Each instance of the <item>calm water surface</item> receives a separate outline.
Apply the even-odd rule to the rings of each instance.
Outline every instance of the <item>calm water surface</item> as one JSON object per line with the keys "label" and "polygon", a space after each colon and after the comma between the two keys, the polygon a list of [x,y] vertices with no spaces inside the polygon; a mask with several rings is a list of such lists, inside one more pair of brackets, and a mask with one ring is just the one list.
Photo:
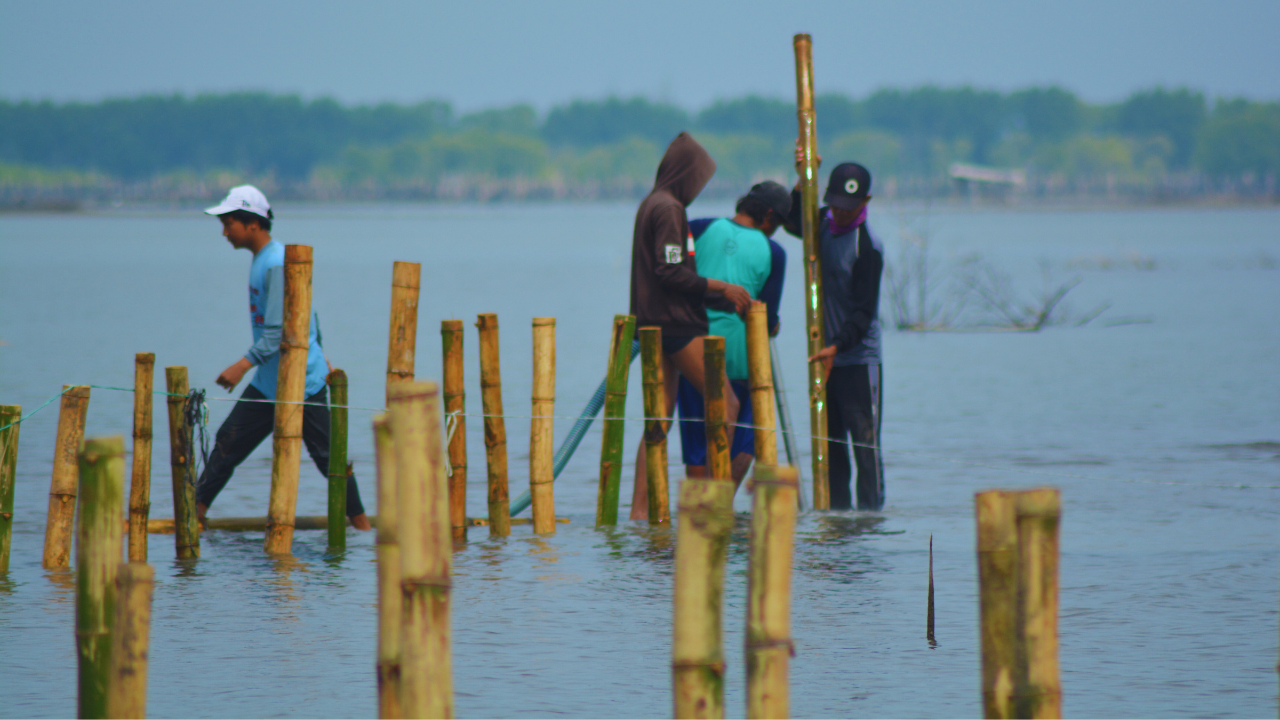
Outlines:
{"label": "calm water surface", "polygon": [[[1277,575],[1280,564],[1280,212],[1170,210],[1113,212],[941,212],[930,217],[937,262],[979,252],[1027,291],[1039,291],[1043,264],[1058,278],[1084,278],[1068,298],[1078,315],[1106,301],[1113,307],[1085,327],[1056,327],[1037,334],[887,333],[885,433],[888,504],[882,513],[809,513],[799,521],[794,574],[792,708],[794,716],[974,716],[980,714],[973,492],[991,487],[1059,486],[1063,493],[1060,633],[1065,712],[1071,716],[1274,716],[1277,710]],[[392,260],[423,262],[417,376],[439,377],[438,320],[500,313],[505,403],[511,415],[529,414],[531,316],[558,317],[558,415],[576,414],[603,375],[611,316],[626,311],[632,205],[281,208],[275,237],[315,246],[315,299],[330,359],[350,374],[352,405],[381,406]],[[482,528],[456,554],[453,618],[456,705],[459,716],[666,717],[670,712],[669,669],[672,537],[645,524],[593,529],[598,424],[556,484],[557,512],[573,519],[553,537],[534,538],[525,526],[505,540],[490,540]],[[0,218],[0,401],[32,409],[68,383],[130,386],[134,352],[154,351],[158,365],[188,365],[193,385],[227,398],[212,380],[250,344],[244,297],[249,253],[229,250],[215,221],[192,211]],[[375,714],[375,563],[371,535],[352,532],[347,554],[327,557],[322,532],[298,532],[292,562],[266,558],[259,533],[205,533],[199,562],[175,563],[171,536],[151,536],[150,554],[157,571],[148,710],[154,717],[369,716]],[[40,560],[57,405],[22,425],[11,572],[0,578],[0,717],[70,717],[76,712],[72,574],[43,572]],[[744,515],[734,537],[726,588],[729,713],[744,714],[743,632],[747,533]],[[779,344],[794,417],[806,434],[799,242],[787,240],[791,254]],[[271,447],[266,442],[238,472],[211,512],[223,516],[265,514]],[[131,434],[131,395],[94,389],[88,417],[88,435]],[[163,403],[157,400],[152,515],[171,518]],[[366,503],[374,509],[369,412],[352,412],[352,450]],[[527,487],[527,419],[508,419],[513,495]],[[469,423],[471,515],[484,513],[483,453],[479,422]],[[938,646],[924,639],[929,536],[935,545]],[[299,514],[324,513],[323,479],[304,462]],[[882,207],[871,220],[897,258],[899,214]],[[479,412],[474,330],[467,329],[469,410]],[[640,416],[638,373],[633,373],[628,414]],[[726,213],[726,204],[692,207],[691,215]],[[213,401],[214,429],[232,405]],[[628,458],[640,433],[628,425]]]}

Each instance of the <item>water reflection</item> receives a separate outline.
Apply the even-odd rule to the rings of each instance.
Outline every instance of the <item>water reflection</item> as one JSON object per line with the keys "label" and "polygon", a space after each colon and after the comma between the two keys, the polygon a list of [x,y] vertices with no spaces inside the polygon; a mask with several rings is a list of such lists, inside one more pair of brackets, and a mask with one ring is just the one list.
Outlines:
{"label": "water reflection", "polygon": [[302,604],[298,586],[294,577],[294,573],[305,573],[311,571],[308,564],[291,555],[277,555],[266,558],[267,568],[270,572],[267,576],[267,584],[274,606],[282,612],[277,619],[293,622],[299,621],[298,612]]}

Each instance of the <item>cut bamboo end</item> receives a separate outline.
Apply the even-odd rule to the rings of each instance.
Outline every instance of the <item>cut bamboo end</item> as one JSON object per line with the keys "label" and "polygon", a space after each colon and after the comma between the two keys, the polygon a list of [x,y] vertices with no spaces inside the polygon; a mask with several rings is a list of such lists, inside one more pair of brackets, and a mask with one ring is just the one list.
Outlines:
{"label": "cut bamboo end", "polygon": [[78,457],[80,484],[77,550],[76,637],[78,653],[78,698],[79,718],[105,718],[110,672],[111,634],[116,608],[116,580],[122,554],[123,520],[120,510],[123,504],[124,442],[121,436],[105,438],[92,438],[85,441]]}
{"label": "cut bamboo end", "polygon": [[11,426],[0,431],[0,573],[5,573],[9,571],[13,518],[16,469],[21,412],[21,405],[0,405],[0,427]]}
{"label": "cut bamboo end", "polygon": [[705,427],[707,447],[707,471],[710,478],[721,480],[732,480],[732,473],[730,449],[730,432],[728,427],[726,389],[728,383],[725,370],[724,337],[706,335],[703,339],[704,368]]}
{"label": "cut bamboo end", "polygon": [[625,432],[625,407],[631,357],[630,352],[635,332],[635,317],[631,315],[616,315],[613,322],[606,379],[606,391],[602,422],[603,428],[596,521],[597,527],[617,524],[621,479],[623,444]]}
{"label": "cut bamboo end", "polygon": [[399,499],[393,438],[388,414],[380,414],[373,419],[377,473],[377,495],[380,520],[377,525],[378,623],[377,675],[380,718],[403,718],[400,706],[402,613],[401,566],[398,513]]}
{"label": "cut bamboo end", "polygon": [[554,533],[556,529],[553,481],[555,384],[556,370],[555,318],[533,318],[533,383],[531,404],[532,410],[530,445],[530,489],[533,519],[533,531],[538,534]]}
{"label": "cut bamboo end", "polygon": [[277,381],[277,403],[274,409],[272,477],[267,515],[268,523],[264,541],[264,551],[271,554],[291,554],[301,460],[301,436],[305,395],[306,371],[309,347],[312,300],[312,247],[304,245],[285,245],[283,319]]}
{"label": "cut bamboo end", "polygon": [[139,719],[146,718],[146,699],[150,626],[154,579],[154,568],[144,563],[130,563],[120,565],[117,578],[117,600],[111,646],[110,679],[107,696],[107,718]]}
{"label": "cut bamboo end", "polygon": [[396,261],[393,265],[390,324],[386,383],[388,392],[393,384],[413,381],[415,376],[416,338],[421,269],[420,263]]}
{"label": "cut bamboo end", "polygon": [[725,665],[723,651],[721,609],[728,542],[733,523],[732,503],[734,488],[732,484],[710,479],[687,479],[681,484],[679,498],[674,596],[673,649],[672,661],[674,716],[678,718],[724,718],[724,681]]}
{"label": "cut bamboo end", "polygon": [[77,456],[84,434],[90,390],[87,386],[64,386],[61,400],[54,454],[42,565],[46,569],[69,569],[78,484],[78,463]]}
{"label": "cut bamboo end", "polygon": [[328,547],[334,551],[341,551],[346,549],[347,501],[347,479],[351,471],[347,460],[348,440],[348,381],[346,373],[341,369],[333,369],[326,378],[330,391],[330,412],[329,462],[327,475],[328,497]]}
{"label": "cut bamboo end", "polygon": [[153,415],[154,353],[136,353],[135,360],[132,467],[129,500],[129,531],[128,558],[130,562],[146,562],[148,558],[147,531],[150,503],[153,426]]}
{"label": "cut bamboo end", "polygon": [[178,559],[194,559],[200,556],[198,520],[195,505],[194,451],[192,429],[187,421],[185,410],[186,397],[189,391],[187,367],[173,366],[165,368],[170,447],[171,485],[175,518],[175,554]]}
{"label": "cut bamboo end", "polygon": [[443,357],[443,392],[446,415],[451,417],[454,428],[447,450],[452,473],[449,478],[450,513],[452,538],[456,542],[465,542],[467,538],[466,507],[466,486],[468,469],[466,435],[464,368],[464,329],[462,320],[446,320],[441,322],[441,330]]}
{"label": "cut bamboo end", "polygon": [[790,626],[791,569],[797,509],[798,472],[795,468],[757,465],[752,480],[753,504],[749,566],[746,644],[747,668],[747,717],[752,718],[784,718],[789,716],[789,661],[793,653]]}
{"label": "cut bamboo end", "polygon": [[482,402],[484,419],[488,488],[487,496],[491,536],[504,537],[510,534],[510,518],[507,445],[501,386],[498,317],[492,313],[483,313],[478,316],[476,324],[479,334],[479,344]]}

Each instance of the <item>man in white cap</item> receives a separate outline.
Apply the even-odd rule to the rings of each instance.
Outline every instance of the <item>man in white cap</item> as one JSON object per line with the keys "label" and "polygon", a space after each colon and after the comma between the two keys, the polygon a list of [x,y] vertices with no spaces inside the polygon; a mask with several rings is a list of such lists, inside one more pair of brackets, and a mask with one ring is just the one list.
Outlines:
{"label": "man in white cap", "polygon": [[[273,214],[263,193],[252,185],[235,186],[221,203],[204,211],[219,218],[223,227],[223,235],[235,249],[249,249],[254,255],[250,271],[249,298],[253,343],[245,355],[222,372],[215,382],[230,392],[253,366],[258,368],[251,382],[218,431],[213,449],[197,484],[197,513],[201,520],[234,471],[273,430],[275,404],[257,401],[275,399],[283,318],[285,246],[271,238]],[[318,317],[312,310],[307,366],[303,430],[303,441],[321,473],[328,476],[329,416],[327,408],[326,359],[322,348]],[[363,531],[372,528],[363,508],[354,474],[347,477],[347,512],[353,526]]]}

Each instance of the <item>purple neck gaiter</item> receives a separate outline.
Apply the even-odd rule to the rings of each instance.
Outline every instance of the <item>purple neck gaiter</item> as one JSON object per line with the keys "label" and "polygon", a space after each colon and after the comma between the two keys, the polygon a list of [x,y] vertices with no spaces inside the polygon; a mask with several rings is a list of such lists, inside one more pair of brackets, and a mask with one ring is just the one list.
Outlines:
{"label": "purple neck gaiter", "polygon": [[836,224],[832,213],[830,209],[827,210],[826,215],[832,234],[836,236],[850,232],[867,220],[867,207],[864,206],[855,220],[850,225],[841,226]]}

